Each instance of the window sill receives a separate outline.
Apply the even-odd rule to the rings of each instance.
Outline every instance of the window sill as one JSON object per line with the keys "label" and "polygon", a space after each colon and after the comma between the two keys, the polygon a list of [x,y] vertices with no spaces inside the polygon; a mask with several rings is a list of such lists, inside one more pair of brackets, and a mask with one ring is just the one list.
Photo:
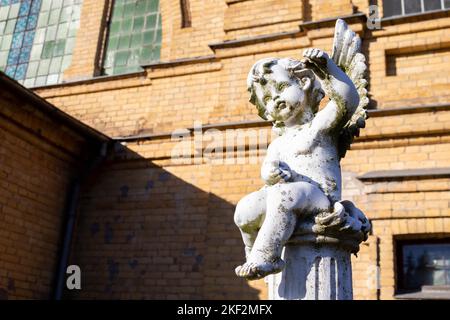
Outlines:
{"label": "window sill", "polygon": [[450,286],[435,287],[429,286],[430,287],[425,287],[420,291],[407,293],[403,293],[394,295],[394,298],[401,300],[450,300]]}

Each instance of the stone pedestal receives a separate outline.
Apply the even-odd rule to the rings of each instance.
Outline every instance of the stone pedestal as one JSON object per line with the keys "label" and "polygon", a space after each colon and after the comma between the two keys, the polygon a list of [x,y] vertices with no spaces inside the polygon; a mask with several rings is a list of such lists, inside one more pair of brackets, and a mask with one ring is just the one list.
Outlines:
{"label": "stone pedestal", "polygon": [[352,291],[352,276],[350,251],[337,245],[323,244],[299,244],[293,243],[286,246],[283,253],[283,258],[286,263],[285,269],[280,273],[268,276],[269,288],[269,300],[350,300],[353,298]]}

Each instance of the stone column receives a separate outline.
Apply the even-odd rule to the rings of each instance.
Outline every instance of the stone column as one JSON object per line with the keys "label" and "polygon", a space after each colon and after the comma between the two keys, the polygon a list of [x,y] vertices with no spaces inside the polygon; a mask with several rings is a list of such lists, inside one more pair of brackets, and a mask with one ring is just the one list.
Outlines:
{"label": "stone column", "polygon": [[[353,300],[351,253],[358,253],[360,242],[368,238],[366,232],[360,231],[361,227],[353,224],[354,218],[343,211],[332,219],[327,221],[327,225],[323,224],[324,220],[318,219],[300,222],[294,235],[284,248],[282,257],[286,264],[285,269],[280,273],[268,276],[269,300]],[[362,230],[369,230],[365,226]]]}
{"label": "stone column", "polygon": [[283,258],[286,262],[286,266],[283,272],[268,277],[269,285],[269,300],[350,300],[353,298],[352,285],[351,257],[349,252],[333,245],[312,245],[304,244],[302,245],[292,244],[287,246],[284,251]]}

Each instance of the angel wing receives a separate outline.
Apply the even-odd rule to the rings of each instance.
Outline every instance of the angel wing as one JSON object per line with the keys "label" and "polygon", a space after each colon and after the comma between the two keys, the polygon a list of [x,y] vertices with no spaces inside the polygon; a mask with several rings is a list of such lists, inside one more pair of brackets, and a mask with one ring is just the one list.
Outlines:
{"label": "angel wing", "polygon": [[369,102],[367,94],[367,86],[366,73],[367,67],[365,58],[361,51],[361,38],[353,32],[348,26],[345,21],[338,19],[336,23],[332,57],[333,61],[348,75],[355,85],[360,97],[360,101],[359,105],[351,118],[343,128],[338,139],[338,150],[341,158],[345,157],[347,151],[354,140],[354,138],[359,136],[360,129],[365,127],[365,122],[367,118],[366,108]]}

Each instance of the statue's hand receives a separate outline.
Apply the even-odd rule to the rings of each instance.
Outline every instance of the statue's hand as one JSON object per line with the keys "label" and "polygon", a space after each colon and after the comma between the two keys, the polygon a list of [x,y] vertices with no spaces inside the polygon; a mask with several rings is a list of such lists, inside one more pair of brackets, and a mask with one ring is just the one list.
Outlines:
{"label": "statue's hand", "polygon": [[325,68],[326,68],[327,64],[329,60],[329,57],[327,53],[319,49],[307,49],[304,53],[304,57],[306,58],[320,67]]}
{"label": "statue's hand", "polygon": [[274,164],[273,169],[271,170],[269,178],[267,182],[269,185],[273,185],[277,183],[285,183],[290,181],[292,177],[292,173],[291,170],[287,164],[283,162],[279,162],[277,160]]}
{"label": "statue's hand", "polygon": [[328,69],[328,62],[331,61],[327,53],[319,49],[307,49],[303,54],[305,58],[303,61],[307,67],[311,69],[322,79],[323,79],[329,74]]}

